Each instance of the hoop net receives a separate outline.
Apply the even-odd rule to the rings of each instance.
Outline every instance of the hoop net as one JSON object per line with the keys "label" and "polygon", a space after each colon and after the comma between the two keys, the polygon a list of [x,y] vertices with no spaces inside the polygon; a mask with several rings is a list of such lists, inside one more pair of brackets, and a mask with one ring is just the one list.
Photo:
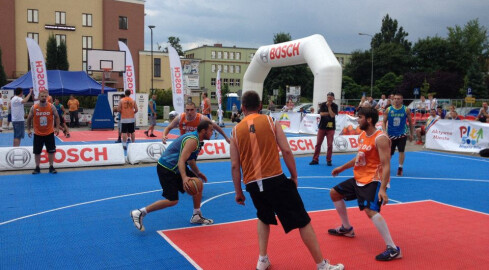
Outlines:
{"label": "hoop net", "polygon": [[110,77],[112,69],[110,68],[103,68],[103,72],[105,79],[110,79],[111,75]]}

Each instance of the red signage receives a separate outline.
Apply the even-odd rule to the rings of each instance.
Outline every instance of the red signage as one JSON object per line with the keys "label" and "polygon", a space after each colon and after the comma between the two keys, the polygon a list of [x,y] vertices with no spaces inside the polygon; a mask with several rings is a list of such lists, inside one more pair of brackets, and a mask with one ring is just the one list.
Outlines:
{"label": "red signage", "polygon": [[272,60],[284,58],[291,57],[299,55],[299,52],[300,42],[295,42],[297,43],[292,43],[286,44],[279,46],[273,47],[270,49],[269,58]]}

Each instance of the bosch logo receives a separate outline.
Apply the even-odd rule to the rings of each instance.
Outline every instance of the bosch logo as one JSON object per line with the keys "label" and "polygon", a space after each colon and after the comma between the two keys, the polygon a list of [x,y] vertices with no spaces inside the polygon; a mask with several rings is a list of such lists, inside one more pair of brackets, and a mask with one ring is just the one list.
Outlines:
{"label": "bosch logo", "polygon": [[7,152],[6,157],[6,163],[10,166],[14,168],[22,168],[29,164],[29,163],[31,159],[31,153],[27,150],[23,148],[16,148]]}
{"label": "bosch logo", "polygon": [[346,139],[342,137],[339,136],[334,138],[334,143],[336,147],[337,147],[339,151],[346,151],[348,147],[348,143]]}
{"label": "bosch logo", "polygon": [[163,144],[159,143],[154,143],[147,146],[146,151],[149,157],[154,160],[158,160],[161,156],[161,155],[166,149]]}
{"label": "bosch logo", "polygon": [[269,50],[267,47],[267,49],[262,51],[261,53],[260,51],[260,59],[263,61],[261,62],[268,63],[268,60]]}

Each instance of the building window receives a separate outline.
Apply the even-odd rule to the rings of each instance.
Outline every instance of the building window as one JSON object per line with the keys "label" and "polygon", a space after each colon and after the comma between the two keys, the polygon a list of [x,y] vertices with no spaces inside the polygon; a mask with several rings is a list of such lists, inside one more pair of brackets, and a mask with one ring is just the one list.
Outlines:
{"label": "building window", "polygon": [[250,53],[250,60],[253,59],[254,55],[254,53]]}
{"label": "building window", "polygon": [[228,52],[225,52],[223,53],[224,59],[228,59]]}
{"label": "building window", "polygon": [[119,16],[119,29],[127,30],[128,28],[128,18],[123,16]]}
{"label": "building window", "polygon": [[224,70],[223,71],[224,73],[228,73],[228,65],[224,65]]}
{"label": "building window", "polygon": [[56,11],[55,14],[55,23],[58,25],[66,25],[66,12]]}
{"label": "building window", "polygon": [[234,60],[234,52],[230,52],[229,54],[229,58],[230,60]]}
{"label": "building window", "polygon": [[87,51],[88,49],[92,49],[93,42],[92,41],[93,37],[91,36],[82,36],[82,70],[87,71]]}
{"label": "building window", "polygon": [[217,59],[222,59],[222,51],[218,51],[217,54]]}
{"label": "building window", "polygon": [[228,85],[228,79],[226,78],[224,79],[223,80],[223,85]]}
{"label": "building window", "polygon": [[38,23],[38,10],[34,9],[28,9],[27,12],[27,21],[30,23]]}
{"label": "building window", "polygon": [[238,65],[235,66],[235,71],[236,73],[240,73],[240,66]]}
{"label": "building window", "polygon": [[161,77],[161,58],[154,58],[154,77]]}
{"label": "building window", "polygon": [[127,45],[128,45],[128,40],[125,38],[119,38],[118,40],[122,42]]}
{"label": "building window", "polygon": [[230,65],[229,68],[229,73],[234,73],[234,65]]}
{"label": "building window", "polygon": [[211,78],[211,85],[214,86],[216,85],[216,78]]}
{"label": "building window", "polygon": [[56,38],[56,42],[57,46],[61,46],[60,45],[62,41],[65,45],[66,43],[66,35],[56,34],[55,37]]}
{"label": "building window", "polygon": [[240,86],[240,79],[236,79],[235,82],[235,86]]}
{"label": "building window", "polygon": [[240,52],[236,52],[236,60],[240,60],[241,59],[241,55]]}
{"label": "building window", "polygon": [[89,27],[93,26],[92,25],[92,14],[82,14],[82,26]]}
{"label": "building window", "polygon": [[39,33],[27,33],[27,37],[28,37],[34,40],[39,44]]}
{"label": "building window", "polygon": [[217,65],[213,64],[211,66],[211,71],[212,73],[216,72],[216,66]]}
{"label": "building window", "polygon": [[230,78],[232,79],[229,79],[229,84],[230,86],[234,86],[234,79]]}
{"label": "building window", "polygon": [[222,65],[219,65],[217,66],[218,70],[222,71]]}
{"label": "building window", "polygon": [[211,99],[216,99],[216,92],[211,92]]}
{"label": "building window", "polygon": [[211,58],[214,59],[216,58],[216,51],[211,51]]}

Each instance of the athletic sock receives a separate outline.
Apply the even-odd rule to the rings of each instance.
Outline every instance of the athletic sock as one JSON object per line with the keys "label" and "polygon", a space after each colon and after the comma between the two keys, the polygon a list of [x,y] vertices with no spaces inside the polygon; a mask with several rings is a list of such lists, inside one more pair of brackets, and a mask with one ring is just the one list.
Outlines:
{"label": "athletic sock", "polygon": [[403,168],[403,165],[401,164],[400,163],[398,167],[400,168]]}
{"label": "athletic sock", "polygon": [[322,262],[321,262],[317,264],[317,269],[321,269],[320,268],[325,266],[327,263],[323,258]]}
{"label": "athletic sock", "polygon": [[346,207],[344,200],[338,200],[340,201],[335,201],[333,202],[338,213],[342,222],[343,227],[344,227],[347,229],[351,228],[352,226],[350,225]]}
{"label": "athletic sock", "polygon": [[387,245],[392,247],[395,248],[396,246],[392,239],[387,225],[384,219],[380,214],[381,213],[376,213],[371,219],[374,224],[384,240],[386,244]]}
{"label": "athletic sock", "polygon": [[144,218],[145,215],[147,215],[147,211],[145,207],[142,208],[138,210],[142,211],[141,212]]}
{"label": "athletic sock", "polygon": [[259,255],[259,260],[268,260],[268,255],[263,256]]}
{"label": "athletic sock", "polygon": [[198,209],[193,209],[193,213],[194,215],[200,213],[201,213],[200,208],[196,208]]}

